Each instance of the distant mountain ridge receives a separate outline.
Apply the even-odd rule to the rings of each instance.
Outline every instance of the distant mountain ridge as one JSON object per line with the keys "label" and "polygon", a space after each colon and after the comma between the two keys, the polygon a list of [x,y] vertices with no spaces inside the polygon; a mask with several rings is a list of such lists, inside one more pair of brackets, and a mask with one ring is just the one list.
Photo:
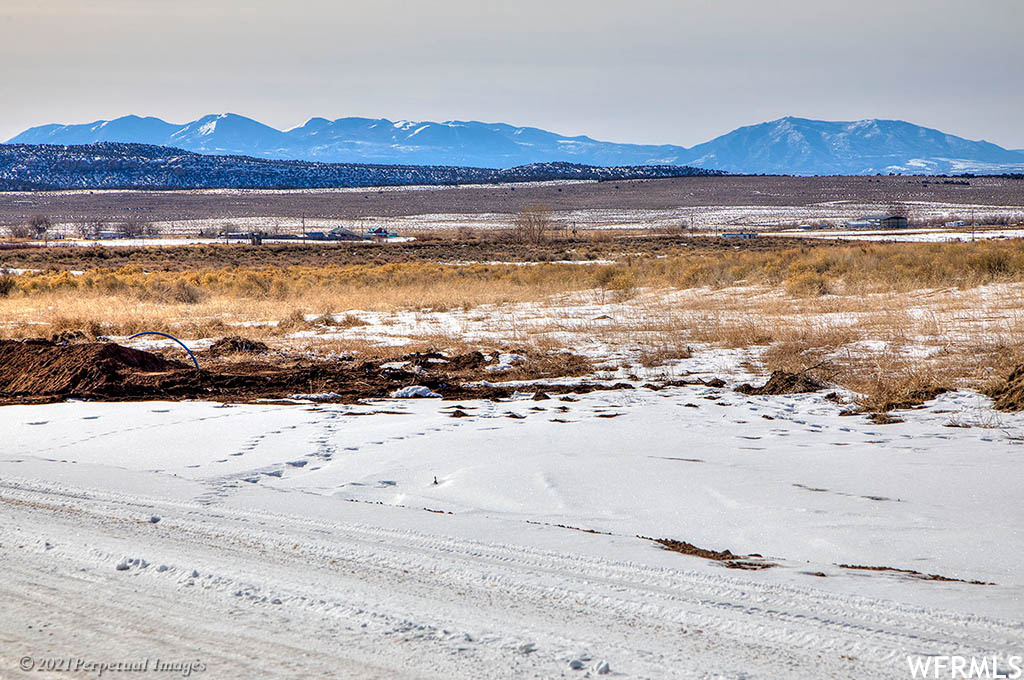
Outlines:
{"label": "distant mountain ridge", "polygon": [[216,114],[180,126],[153,117],[125,116],[114,120],[75,125],[47,125],[30,128],[8,141],[12,144],[80,145],[101,142],[135,143],[180,148],[200,154],[250,156],[269,159],[326,162],[507,168],[535,163],[568,162],[595,166],[684,165],[749,174],[870,174],[895,172],[907,174],[994,173],[1024,171],[1024,151],[1008,150],[988,142],[969,140],[901,121],[875,120],[832,122],[790,117],[740,128],[692,148],[672,145],[639,145],[599,141],[585,136],[569,137],[537,128],[471,121],[419,122],[363,118],[312,118],[303,125],[284,132],[237,114]]}
{"label": "distant mountain ridge", "polygon": [[830,122],[788,117],[774,121],[739,128],[728,134],[692,148],[685,162],[698,167],[714,167],[731,172],[759,172],[804,175],[864,175],[882,173],[916,174],[985,173],[1020,172],[1024,167],[1024,153],[1008,150],[988,142],[968,140],[933,129],[893,120],[866,120],[851,122]]}
{"label": "distant mountain ridge", "polygon": [[289,189],[474,184],[563,180],[622,180],[722,174],[710,170],[668,165],[617,167],[597,167],[566,163],[542,163],[503,169],[414,165],[331,164],[303,161],[287,161],[248,157],[201,154],[163,146],[101,142],[84,145],[0,145],[0,191],[83,189],[183,189],[238,188]]}

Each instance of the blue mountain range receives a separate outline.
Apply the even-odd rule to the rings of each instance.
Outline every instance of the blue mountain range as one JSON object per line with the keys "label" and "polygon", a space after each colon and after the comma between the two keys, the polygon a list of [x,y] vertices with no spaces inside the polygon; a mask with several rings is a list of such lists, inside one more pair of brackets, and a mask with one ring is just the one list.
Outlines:
{"label": "blue mountain range", "polygon": [[741,128],[691,148],[673,145],[640,145],[601,141],[585,136],[570,137],[537,128],[471,121],[421,122],[349,117],[332,120],[314,117],[300,127],[282,131],[243,116],[229,113],[206,116],[185,124],[170,123],[154,117],[126,116],[112,120],[70,125],[51,124],[31,128],[7,141],[11,144],[81,145],[102,142],[136,143],[180,148],[200,154],[253,156],[257,158],[345,163],[464,166],[490,168],[508,168],[535,163],[568,162],[595,166],[684,165],[747,174],[854,175],[897,173],[908,174],[996,173],[1024,171],[1024,150],[1008,150],[989,142],[968,140],[902,121],[873,119],[850,122],[831,122],[789,117]]}

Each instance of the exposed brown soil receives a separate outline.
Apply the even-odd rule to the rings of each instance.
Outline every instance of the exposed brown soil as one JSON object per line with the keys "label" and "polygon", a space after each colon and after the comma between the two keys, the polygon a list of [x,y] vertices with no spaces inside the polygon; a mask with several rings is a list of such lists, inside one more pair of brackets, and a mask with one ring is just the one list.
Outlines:
{"label": "exposed brown soil", "polygon": [[638,538],[652,541],[660,545],[667,550],[719,562],[726,568],[748,570],[757,570],[770,568],[778,565],[763,560],[760,555],[739,556],[732,553],[728,550],[716,551],[697,547],[687,542],[674,539],[662,538],[652,538],[644,536],[638,536]]}
{"label": "exposed brown soil", "polygon": [[70,397],[97,394],[126,397],[144,393],[148,385],[172,378],[186,370],[183,364],[166,360],[162,356],[110,343],[61,344],[49,340],[23,341],[0,340],[0,399],[35,398],[52,395]]}
{"label": "exposed brown soil", "polygon": [[527,524],[546,526],[550,526],[577,531],[584,533],[600,535],[613,535],[612,532],[604,531],[573,526],[557,523],[553,523],[530,520],[525,520]]}
{"label": "exposed brown soil", "polygon": [[877,413],[872,413],[867,416],[868,420],[874,424],[879,425],[899,424],[904,422],[903,419],[893,416],[887,412],[879,412]]}
{"label": "exposed brown soil", "polygon": [[208,353],[212,355],[216,355],[236,353],[249,354],[262,354],[269,351],[268,346],[262,342],[238,336],[230,336],[221,338],[213,343],[208,349]]}
{"label": "exposed brown soil", "polygon": [[350,403],[369,398],[385,398],[399,388],[421,384],[449,399],[508,399],[516,392],[532,391],[555,395],[635,388],[629,383],[582,382],[571,385],[545,382],[545,378],[587,375],[593,367],[584,357],[562,353],[530,356],[512,372],[501,374],[501,379],[527,380],[512,387],[487,383],[495,376],[485,370],[489,359],[477,351],[449,357],[437,352],[410,354],[404,359],[410,363],[401,368],[384,367],[389,361],[352,358],[318,359],[275,354],[272,359],[250,358],[239,360],[237,352],[228,359],[207,352],[198,372],[190,365],[166,359],[158,354],[133,349],[110,343],[88,342],[76,344],[61,344],[45,339],[22,341],[0,340],[0,404],[52,402],[71,398],[102,400],[179,399],[210,399],[236,401],[285,398],[294,394],[332,394],[328,401]]}
{"label": "exposed brown soil", "polygon": [[1013,369],[1007,377],[992,384],[985,391],[986,395],[992,398],[994,408],[1005,411],[1024,411],[1024,364]]}
{"label": "exposed brown soil", "polygon": [[743,384],[736,388],[736,392],[752,395],[780,395],[813,392],[826,388],[826,384],[805,373],[790,373],[776,369],[771,375],[768,381],[762,387],[755,387],[749,384]]}
{"label": "exposed brown soil", "polygon": [[913,570],[881,566],[872,566],[845,564],[838,564],[840,568],[852,570],[861,570],[892,573],[903,575],[920,580],[930,581],[957,582],[978,585],[996,585],[993,583],[977,580],[967,580],[948,577],[936,574],[927,574]]}
{"label": "exposed brown soil", "polygon": [[54,334],[50,338],[50,340],[58,344],[66,344],[89,341],[90,337],[84,330],[65,330]]}

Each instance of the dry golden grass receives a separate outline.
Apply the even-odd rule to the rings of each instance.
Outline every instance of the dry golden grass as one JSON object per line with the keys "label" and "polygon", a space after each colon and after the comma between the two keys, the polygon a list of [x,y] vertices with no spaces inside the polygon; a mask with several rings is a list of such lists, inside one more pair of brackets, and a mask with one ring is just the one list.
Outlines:
{"label": "dry golden grass", "polygon": [[530,266],[475,264],[456,266],[419,262],[383,264],[228,268],[145,272],[131,265],[117,269],[92,269],[77,277],[66,271],[11,276],[3,293],[7,297],[31,296],[53,291],[130,295],[143,302],[197,304],[218,295],[257,299],[284,299],[329,294],[345,305],[377,309],[437,306],[470,306],[487,302],[532,299],[570,290],[597,289],[626,292],[639,287],[711,288],[739,285],[783,286],[793,297],[814,296],[830,293],[845,295],[948,287],[969,288],[988,283],[1024,281],[1024,244],[1016,240],[967,243],[934,243],[880,244],[742,251],[700,250],[669,257],[623,256],[620,264],[584,266],[546,263]]}
{"label": "dry golden grass", "polygon": [[[541,350],[600,343],[612,357],[653,367],[687,357],[694,347],[746,348],[760,370],[808,371],[861,393],[864,408],[884,409],[937,386],[980,388],[1024,359],[1024,243],[1006,241],[956,244],[875,244],[762,251],[700,251],[667,258],[632,256],[615,265],[445,265],[426,263],[308,267],[246,267],[146,273],[133,268],[91,270],[78,277],[62,271],[7,276],[0,300],[0,336],[27,337],[80,329],[93,336],[122,336],[145,330],[164,330],[190,339],[240,334],[319,352],[395,353],[382,345],[381,337],[397,326],[408,336],[401,352],[442,347],[468,350],[490,344],[495,348],[518,344]],[[287,337],[299,330],[332,334],[329,339]],[[413,314],[414,329],[399,326],[397,313]],[[614,309],[605,316],[573,309]],[[442,324],[437,312],[451,312]]]}

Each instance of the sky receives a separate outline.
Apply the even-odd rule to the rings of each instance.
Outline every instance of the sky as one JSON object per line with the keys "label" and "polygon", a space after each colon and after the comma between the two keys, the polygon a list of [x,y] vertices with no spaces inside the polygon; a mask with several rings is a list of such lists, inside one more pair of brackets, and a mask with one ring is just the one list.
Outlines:
{"label": "sky", "polygon": [[1024,148],[1024,0],[631,0],[444,0],[288,0],[0,0],[0,139],[8,139],[29,126],[55,122],[78,123],[138,113],[182,124],[209,113],[235,112],[285,130],[316,116],[503,122],[621,142],[695,145],[738,127],[790,115],[828,120],[901,119],[972,139],[985,139],[1009,148]]}

